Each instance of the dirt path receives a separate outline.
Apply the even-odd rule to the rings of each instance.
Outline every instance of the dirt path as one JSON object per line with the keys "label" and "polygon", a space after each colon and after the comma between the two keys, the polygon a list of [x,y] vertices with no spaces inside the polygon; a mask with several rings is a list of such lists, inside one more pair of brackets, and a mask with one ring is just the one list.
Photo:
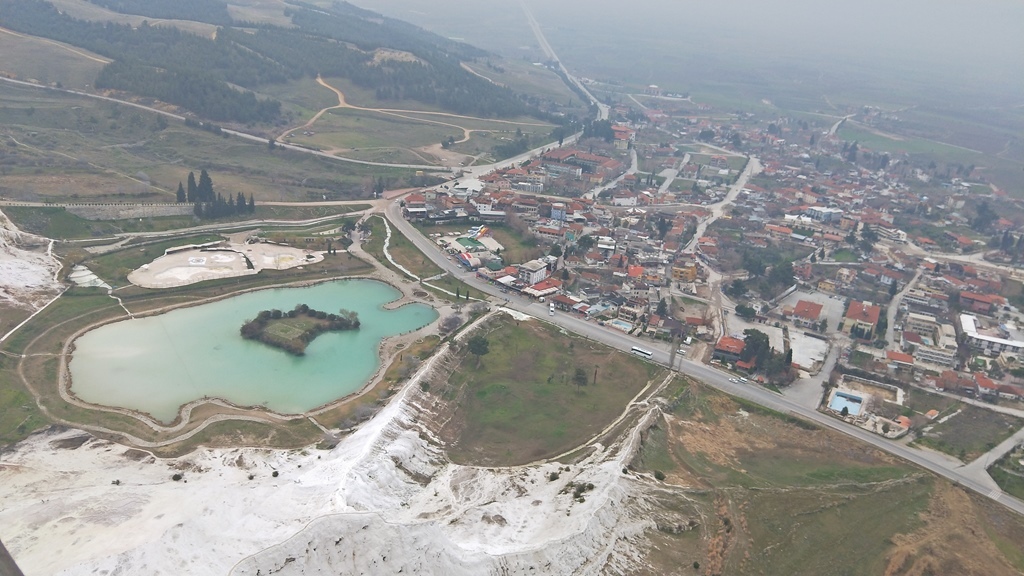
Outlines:
{"label": "dirt path", "polygon": [[317,83],[335,93],[338,99],[338,104],[324,108],[316,113],[311,119],[301,126],[287,129],[276,138],[283,139],[288,134],[294,131],[308,129],[328,111],[338,109],[350,109],[378,113],[414,121],[452,127],[462,131],[464,136],[454,144],[464,143],[470,139],[472,132],[494,132],[494,130],[480,129],[469,129],[459,125],[441,121],[415,117],[406,114],[415,114],[456,118],[522,126],[550,127],[552,124],[519,122],[504,120],[490,119],[440,112],[416,110],[362,107],[351,104],[346,101],[344,93],[339,89],[327,83],[321,76],[316,76]]}
{"label": "dirt path", "polygon": [[461,68],[474,75],[485,80],[493,85],[503,87],[506,85],[497,82],[490,78],[478,72],[472,68],[464,62],[460,62]]}
{"label": "dirt path", "polygon": [[91,55],[73,48],[67,45],[51,40],[34,36],[27,36],[4,28],[0,28],[0,32],[8,34],[19,38],[31,40],[37,40],[52,45],[101,64],[108,64],[112,62],[111,60],[96,56]]}

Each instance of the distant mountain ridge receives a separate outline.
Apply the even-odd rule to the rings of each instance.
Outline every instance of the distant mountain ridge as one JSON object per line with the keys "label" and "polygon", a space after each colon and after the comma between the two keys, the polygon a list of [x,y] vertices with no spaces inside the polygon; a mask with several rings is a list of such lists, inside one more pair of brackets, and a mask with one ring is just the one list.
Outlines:
{"label": "distant mountain ridge", "polygon": [[[101,71],[94,84],[97,88],[119,90],[154,98],[185,108],[209,120],[244,123],[277,121],[281,110],[280,102],[257,97],[253,91],[261,87],[319,75],[344,77],[383,100],[411,99],[457,113],[488,117],[545,116],[510,89],[487,82],[461,68],[460,62],[488,55],[483,50],[433,34],[409,24],[340,2],[329,10],[300,2],[290,4],[285,13],[297,28],[231,21],[226,3],[216,0],[88,0],[112,10],[150,17],[222,23],[213,39],[166,26],[116,24],[75,19],[44,0],[0,0],[0,25],[27,34],[44,37],[78,46],[114,60]],[[382,48],[415,54],[414,61],[375,60],[373,51]]]}

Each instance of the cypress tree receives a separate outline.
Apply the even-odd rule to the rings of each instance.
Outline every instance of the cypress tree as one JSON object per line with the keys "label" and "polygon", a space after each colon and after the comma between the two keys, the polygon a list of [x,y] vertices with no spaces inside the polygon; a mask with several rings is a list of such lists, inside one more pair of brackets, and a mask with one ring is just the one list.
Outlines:
{"label": "cypress tree", "polygon": [[207,202],[211,202],[215,200],[215,196],[213,190],[212,180],[206,170],[202,169],[199,177],[198,190],[200,200]]}
{"label": "cypress tree", "polygon": [[187,180],[187,201],[191,203],[202,201],[201,200],[198,195],[197,190],[198,188],[195,177],[194,172],[189,172]]}
{"label": "cypress tree", "polygon": [[176,193],[176,203],[183,203],[187,201],[187,196],[185,191],[181,182],[179,180],[179,184]]}
{"label": "cypress tree", "polygon": [[254,213],[255,211],[255,203],[254,198],[252,194],[250,194],[248,208],[249,213]]}

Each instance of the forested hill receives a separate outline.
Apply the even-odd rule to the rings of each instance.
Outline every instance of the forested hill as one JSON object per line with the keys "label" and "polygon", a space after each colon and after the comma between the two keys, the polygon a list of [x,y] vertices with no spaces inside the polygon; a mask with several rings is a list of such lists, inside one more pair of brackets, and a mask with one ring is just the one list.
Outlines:
{"label": "forested hill", "polygon": [[392,19],[345,2],[335,2],[332,8],[327,10],[303,2],[295,1],[288,3],[302,9],[288,12],[294,23],[305,30],[352,43],[365,50],[385,47],[412,52],[421,56],[424,49],[433,49],[463,60],[471,60],[488,55],[485,51],[465,43],[448,39],[403,21]]}
{"label": "forested hill", "polygon": [[188,20],[226,26],[233,24],[232,19],[228,11],[227,3],[219,0],[87,0],[92,3],[120,13],[137,15],[159,19],[169,19]]}
{"label": "forested hill", "polygon": [[[221,26],[214,38],[203,37],[166,26],[140,26],[79,20],[66,15],[44,0],[0,0],[0,26],[78,46],[115,60],[101,71],[95,82],[96,88],[121,90],[162,100],[186,108],[209,120],[246,123],[275,121],[280,114],[280,102],[255,97],[253,89],[319,74],[346,78],[359,86],[373,91],[383,100],[411,99],[459,113],[490,117],[541,115],[511,90],[490,83],[462,69],[459,62],[486,55],[474,47],[437,36],[416,27],[342,3],[326,10],[297,2],[285,11],[295,25],[294,29],[248,23],[244,28]],[[227,16],[226,5],[216,0],[188,0],[170,8],[177,0],[89,0],[96,3],[129,13],[207,21]],[[379,59],[373,51],[380,48],[409,52],[415,59]]]}

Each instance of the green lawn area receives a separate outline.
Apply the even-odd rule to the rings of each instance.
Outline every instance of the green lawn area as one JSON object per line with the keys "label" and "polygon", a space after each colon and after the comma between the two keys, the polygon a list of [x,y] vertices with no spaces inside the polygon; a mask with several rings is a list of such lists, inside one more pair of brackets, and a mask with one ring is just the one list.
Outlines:
{"label": "green lawn area", "polygon": [[349,109],[329,110],[312,126],[313,136],[303,136],[300,130],[288,142],[314,146],[322,149],[337,148],[372,148],[391,147],[414,148],[438,143],[450,136],[455,136],[456,140],[461,139],[462,129],[380,113]]}
{"label": "green lawn area", "polygon": [[1008,415],[995,412],[971,405],[964,405],[960,407],[961,412],[942,423],[936,425],[913,443],[930,447],[954,456],[965,462],[970,462],[994,447],[1021,427],[1022,423],[1021,419]]}
{"label": "green lawn area", "polygon": [[[506,264],[519,264],[542,256],[544,253],[536,240],[525,237],[515,230],[505,225],[500,224],[496,225],[487,225],[491,232],[491,236],[504,247],[500,255]],[[426,236],[433,233],[450,234],[457,234],[464,233],[473,225],[466,223],[462,224],[435,226],[417,225],[417,229]]]}
{"label": "green lawn area", "polygon": [[1020,460],[1024,460],[1024,450],[1017,450],[1002,459],[988,469],[989,474],[1002,490],[1019,499],[1024,499],[1024,466],[1019,463]]}
{"label": "green lawn area", "polygon": [[915,387],[911,387],[905,397],[904,406],[917,413],[924,414],[934,409],[939,411],[938,419],[956,410],[960,404],[958,399],[932,393]]}
{"label": "green lawn area", "polygon": [[42,414],[31,395],[20,383],[14,368],[16,364],[14,360],[6,356],[0,356],[0,448],[20,440],[33,431],[49,423],[48,419]]}
{"label": "green lawn area", "polygon": [[885,152],[905,152],[909,154],[918,154],[933,155],[938,159],[963,162],[965,164],[980,162],[982,155],[966,149],[925,139],[909,137],[889,137],[859,126],[851,122],[845,122],[838,131],[838,136],[844,140],[851,141],[856,141],[861,145],[874,151]]}
{"label": "green lawn area", "polygon": [[103,220],[91,220],[80,217],[61,207],[6,207],[4,211],[21,229],[53,239],[80,239],[96,237],[109,237],[118,233],[173,231],[205,224],[229,224],[257,219],[292,220],[308,220],[336,215],[341,215],[370,208],[369,204],[358,204],[335,206],[269,206],[257,204],[255,214],[245,213],[229,218],[199,221],[191,215]]}
{"label": "green lawn area", "polygon": [[[442,269],[435,264],[413,244],[410,240],[400,233],[396,227],[392,225],[392,236],[388,251],[397,262],[421,278],[431,277],[441,273]],[[383,226],[380,231],[383,233]]]}
{"label": "green lawn area", "polygon": [[[434,264],[394,227],[392,227],[392,236],[389,252],[396,261],[421,278],[431,277],[443,271]],[[383,252],[383,243],[386,233],[383,221],[378,217],[373,217],[366,220],[372,232],[370,240],[363,244],[363,249],[385,266],[406,277],[404,273],[388,261]],[[450,276],[449,274],[439,279],[429,282],[453,293],[457,293],[463,296],[470,293],[475,299],[484,296],[477,291],[471,291],[468,285]],[[448,300],[453,300],[453,296],[424,285],[424,289],[432,292],[439,297]]]}
{"label": "green lawn area", "polygon": [[849,360],[850,364],[857,367],[865,369],[869,367],[874,360],[874,356],[862,351],[856,350],[851,353]]}
{"label": "green lawn area", "polygon": [[42,208],[9,206],[4,208],[4,212],[20,229],[50,238],[59,239],[75,239],[97,237],[108,237],[120,231],[113,223],[105,221],[91,221],[77,216],[62,208],[52,207]]}
{"label": "green lawn area", "polygon": [[828,256],[837,262],[858,262],[858,255],[850,249],[843,248],[834,251]]}
{"label": "green lawn area", "polygon": [[[445,383],[438,381],[432,383],[431,390],[449,401],[453,416],[441,433],[448,440],[448,455],[456,462],[481,465],[514,465],[552,456],[576,447],[596,434],[622,413],[628,403],[650,380],[662,377],[662,371],[654,365],[587,340],[563,334],[556,328],[537,321],[517,322],[504,314],[493,319],[483,331],[489,341],[489,353],[481,358],[480,363],[463,348],[461,364]],[[578,387],[572,383],[576,368],[583,369],[588,385]],[[592,384],[596,368],[597,384]]]}

